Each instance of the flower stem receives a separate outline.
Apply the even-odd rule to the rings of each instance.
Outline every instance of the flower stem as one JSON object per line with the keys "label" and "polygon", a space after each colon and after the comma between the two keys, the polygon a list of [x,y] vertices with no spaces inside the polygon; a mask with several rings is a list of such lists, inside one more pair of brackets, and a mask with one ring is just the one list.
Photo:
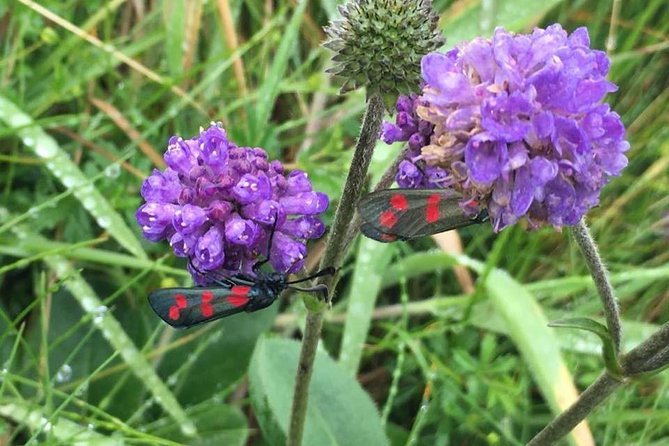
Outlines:
{"label": "flower stem", "polygon": [[611,376],[608,372],[604,372],[598,379],[583,392],[575,403],[555,419],[526,444],[529,446],[540,446],[553,444],[561,438],[566,435],[577,425],[586,418],[589,413],[605,399],[616,389],[624,383]]}
{"label": "flower stem", "polygon": [[609,273],[600,256],[595,242],[591,235],[584,218],[579,223],[571,228],[574,237],[584,257],[594,281],[604,308],[605,317],[609,333],[613,341],[616,354],[619,352],[622,332],[619,310],[613,288],[609,279]]}
{"label": "flower stem", "polygon": [[669,323],[666,323],[649,338],[636,347],[627,354],[621,355],[621,361],[623,376],[628,377],[621,380],[612,376],[606,371],[592,384],[584,391],[573,405],[557,417],[529,442],[527,446],[540,446],[553,444],[566,435],[583,420],[603,401],[620,386],[629,383],[634,376],[661,370],[669,364],[669,356],[666,351],[669,343]]}
{"label": "flower stem", "polygon": [[[378,95],[371,95],[368,99],[367,107],[351,164],[334,218],[324,255],[321,261],[321,268],[332,266],[339,269],[345,254],[345,242],[347,231],[353,219],[355,208],[360,197],[380,128],[384,112],[383,100]],[[321,311],[308,311],[296,377],[287,444],[289,446],[301,446],[306,416],[309,386],[318,343],[323,322],[323,308]],[[325,284],[333,291],[336,281],[334,276],[324,276],[318,279],[318,283]]]}

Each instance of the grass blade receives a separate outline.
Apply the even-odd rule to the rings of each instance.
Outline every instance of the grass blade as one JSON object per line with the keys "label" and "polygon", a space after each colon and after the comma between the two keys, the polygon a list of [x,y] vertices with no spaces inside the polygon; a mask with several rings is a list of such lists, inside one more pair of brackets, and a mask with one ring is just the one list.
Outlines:
{"label": "grass blade", "polygon": [[123,219],[102,195],[90,182],[86,175],[72,162],[66,152],[61,149],[53,138],[47,134],[34,122],[32,118],[3,96],[0,96],[0,119],[6,122],[10,127],[14,129],[25,145],[46,162],[46,166],[61,182],[65,187],[73,189],[73,193],[83,206],[94,218],[100,227],[106,230],[118,243],[135,256],[141,259],[146,259],[147,257],[139,241]]}
{"label": "grass blade", "polygon": [[256,138],[251,144],[256,145],[260,144],[266,135],[263,129],[267,129],[266,123],[268,122],[270,115],[276,99],[279,93],[279,86],[281,82],[285,77],[285,72],[288,65],[288,61],[297,44],[298,33],[307,3],[307,1],[300,1],[297,6],[287,26],[282,35],[280,44],[276,51],[273,63],[266,75],[263,83],[260,87],[257,94],[258,101],[256,105],[255,115],[250,121],[251,137]]}
{"label": "grass blade", "polygon": [[[188,417],[174,395],[156,373],[153,367],[139,351],[115,317],[109,312],[95,292],[74,267],[64,258],[58,254],[44,257],[45,264],[59,277],[86,313],[90,314],[93,318],[93,322],[103,336],[119,353],[128,366],[144,385],[155,399],[178,424],[184,434],[193,436],[196,432],[195,425]],[[12,230],[19,239],[31,238],[35,240],[41,240],[41,236],[29,233],[23,226],[15,226]]]}
{"label": "grass blade", "polygon": [[391,244],[383,244],[367,238],[362,238],[359,245],[349,295],[346,320],[342,340],[339,362],[344,370],[353,376],[357,374],[361,359],[363,346],[367,337],[375,304],[382,285],[382,273],[390,262],[391,254],[394,248]]}

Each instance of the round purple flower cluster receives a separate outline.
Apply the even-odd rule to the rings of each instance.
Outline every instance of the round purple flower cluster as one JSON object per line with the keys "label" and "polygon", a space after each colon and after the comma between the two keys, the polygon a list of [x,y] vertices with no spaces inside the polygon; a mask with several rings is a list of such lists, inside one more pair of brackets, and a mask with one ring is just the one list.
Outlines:
{"label": "round purple flower cluster", "polygon": [[189,259],[189,270],[198,284],[208,281],[198,273],[215,271],[221,274],[252,273],[252,267],[260,256],[266,255],[271,231],[277,219],[270,255],[270,263],[277,272],[296,272],[302,268],[306,254],[306,239],[316,239],[323,235],[325,228],[318,216],[327,209],[329,202],[327,195],[313,190],[306,172],[295,170],[286,175],[280,161],[269,161],[266,152],[260,148],[238,147],[228,140],[225,130],[218,125],[213,124],[196,137],[186,140],[174,135],[170,140],[164,158],[168,167],[162,172],[156,169],[143,183],[141,193],[146,202],[137,210],[136,217],[145,237],[150,241],[168,240],[175,254]]}
{"label": "round purple flower cluster", "polygon": [[446,53],[433,52],[422,58],[423,94],[419,97],[402,97],[398,100],[396,124],[385,124],[382,137],[386,142],[409,141],[411,156],[400,165],[397,180],[402,187],[436,187],[454,188],[463,194],[463,207],[469,209],[474,202],[487,209],[496,232],[526,216],[531,228],[547,224],[557,227],[576,224],[589,209],[598,204],[600,189],[627,165],[625,131],[619,115],[602,102],[603,97],[618,88],[605,79],[611,62],[604,52],[591,49],[587,28],[579,28],[569,36],[558,23],[545,29],[536,29],[530,35],[517,35],[498,28],[491,39],[477,38]]}

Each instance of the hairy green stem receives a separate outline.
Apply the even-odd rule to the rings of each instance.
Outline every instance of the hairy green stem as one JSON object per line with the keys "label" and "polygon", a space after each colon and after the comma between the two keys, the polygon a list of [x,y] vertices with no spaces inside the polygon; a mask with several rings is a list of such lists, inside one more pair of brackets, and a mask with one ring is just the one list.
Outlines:
{"label": "hairy green stem", "polygon": [[624,383],[611,376],[608,372],[604,372],[598,379],[585,390],[574,404],[561,414],[526,444],[529,446],[538,446],[551,445],[561,438],[566,435],[577,425],[586,418],[588,414],[616,389]]}
{"label": "hairy green stem", "polygon": [[635,375],[661,369],[669,363],[669,359],[667,352],[667,348],[669,345],[669,323],[665,323],[661,328],[656,331],[653,335],[622,357],[621,361],[623,369],[627,375]]}
{"label": "hairy green stem", "polygon": [[669,323],[666,323],[650,337],[632,350],[627,354],[621,355],[621,362],[623,375],[628,378],[617,379],[605,371],[602,375],[581,394],[576,402],[564,412],[557,417],[529,442],[527,446],[541,446],[554,444],[573,429],[583,420],[603,401],[619,387],[630,382],[632,378],[636,375],[662,370],[669,364],[669,355],[666,348],[669,343]]}
{"label": "hairy green stem", "polygon": [[[380,128],[384,110],[383,100],[378,95],[371,95],[368,100],[367,107],[351,164],[334,218],[321,264],[321,268],[332,266],[339,269],[345,254],[345,242],[348,229],[353,219],[355,208],[360,197]],[[306,416],[308,397],[308,390],[323,322],[323,309],[308,312],[296,377],[287,444],[289,446],[301,446]],[[323,276],[318,279],[318,283],[327,285],[331,291],[336,283],[335,276]]]}
{"label": "hairy green stem", "polygon": [[599,295],[603,305],[607,326],[615,347],[616,355],[619,351],[622,331],[619,310],[617,300],[609,278],[609,273],[600,256],[595,242],[591,235],[584,218],[579,223],[571,228],[572,233],[584,257],[594,281]]}

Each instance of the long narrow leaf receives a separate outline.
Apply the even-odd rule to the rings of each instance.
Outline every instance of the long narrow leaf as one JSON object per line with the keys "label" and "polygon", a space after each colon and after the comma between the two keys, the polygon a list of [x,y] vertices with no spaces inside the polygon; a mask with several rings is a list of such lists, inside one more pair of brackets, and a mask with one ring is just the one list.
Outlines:
{"label": "long narrow leaf", "polygon": [[261,138],[251,142],[255,144],[259,144],[266,134],[260,129],[265,129],[276,99],[278,95],[280,82],[285,78],[285,73],[291,53],[295,50],[298,33],[307,2],[303,0],[299,2],[282,36],[280,45],[277,50],[271,67],[257,93],[258,100],[256,106],[255,114],[251,122],[252,126],[250,135],[254,138]]}
{"label": "long narrow leaf", "polygon": [[53,437],[61,442],[60,444],[89,444],[99,446],[119,446],[124,444],[124,440],[121,438],[108,437],[94,431],[84,428],[80,425],[67,419],[62,417],[54,422],[49,422],[46,417],[47,414],[40,407],[32,407],[22,402],[16,401],[0,405],[0,416],[26,426],[32,431],[43,430],[48,430]]}
{"label": "long narrow leaf", "polygon": [[21,139],[26,147],[30,148],[37,156],[45,160],[46,166],[61,182],[65,187],[73,189],[73,193],[83,206],[94,218],[100,227],[106,230],[122,246],[135,256],[141,259],[146,259],[147,257],[140,243],[124,220],[113,208],[97,189],[91,184],[89,179],[59,146],[54,139],[44,132],[42,128],[34,122],[32,118],[5,97],[0,96],[0,119],[6,122],[17,134]]}
{"label": "long narrow leaf", "polygon": [[[44,258],[46,264],[65,284],[67,288],[86,313],[90,314],[93,318],[93,322],[104,337],[121,356],[128,366],[152,395],[156,402],[162,406],[178,424],[184,434],[193,435],[197,432],[195,426],[188,417],[174,395],[156,373],[153,367],[140,352],[124,330],[116,318],[111,314],[91,287],[74,267],[64,257],[57,255],[51,255]],[[12,230],[19,240],[30,238],[34,240],[42,240],[41,236],[31,233],[20,225],[15,225]]]}
{"label": "long narrow leaf", "polygon": [[382,275],[390,260],[391,253],[394,248],[391,244],[383,244],[364,237],[360,242],[356,259],[352,282],[350,286],[349,298],[347,308],[347,314],[339,359],[341,366],[350,374],[354,376],[358,370],[362,354],[362,349],[368,334],[373,310],[379,293],[381,289]]}

